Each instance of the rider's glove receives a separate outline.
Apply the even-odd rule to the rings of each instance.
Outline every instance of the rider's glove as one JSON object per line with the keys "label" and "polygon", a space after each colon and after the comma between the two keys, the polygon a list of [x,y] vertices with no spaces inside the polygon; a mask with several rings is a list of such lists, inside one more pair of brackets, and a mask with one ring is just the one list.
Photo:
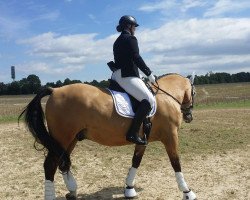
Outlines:
{"label": "rider's glove", "polygon": [[153,84],[155,84],[156,80],[155,82],[155,76],[151,73],[148,77],[149,81]]}

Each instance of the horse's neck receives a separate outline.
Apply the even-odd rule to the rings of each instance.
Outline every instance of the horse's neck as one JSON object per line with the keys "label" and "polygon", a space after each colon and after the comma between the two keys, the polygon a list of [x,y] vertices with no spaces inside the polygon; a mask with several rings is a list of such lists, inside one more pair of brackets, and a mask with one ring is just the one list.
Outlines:
{"label": "horse's neck", "polygon": [[159,87],[171,95],[175,98],[181,103],[184,97],[185,91],[185,87],[184,78],[178,75],[170,75],[168,76],[163,78],[159,80]]}

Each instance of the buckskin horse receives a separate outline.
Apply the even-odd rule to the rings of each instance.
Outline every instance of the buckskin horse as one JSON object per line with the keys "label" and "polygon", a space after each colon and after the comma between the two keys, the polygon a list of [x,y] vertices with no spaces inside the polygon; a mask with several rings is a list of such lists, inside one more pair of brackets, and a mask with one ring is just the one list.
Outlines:
{"label": "buckskin horse", "polygon": [[[66,196],[67,199],[77,199],[77,184],[70,170],[71,162],[69,157],[77,142],[86,139],[96,142],[102,145],[113,146],[118,146],[132,144],[126,140],[126,133],[132,121],[130,118],[125,118],[117,114],[110,92],[106,89],[96,87],[86,84],[73,84],[57,88],[45,88],[35,96],[22,113],[19,118],[24,114],[25,119],[25,123],[37,142],[41,143],[48,151],[44,162],[45,180],[45,200],[52,200],[56,199],[54,183],[54,176],[58,167],[61,172],[66,186],[69,192]],[[160,78],[157,85],[152,86],[156,95],[157,109],[155,115],[151,118],[152,128],[148,142],[161,141],[164,145],[175,173],[176,180],[179,188],[183,193],[183,199],[196,199],[196,195],[188,186],[181,171],[181,167],[178,152],[178,131],[182,121],[188,122],[192,121],[192,112],[194,93],[195,95],[193,83],[194,75],[189,79],[177,74],[171,74]],[[132,166],[129,170],[126,180],[125,197],[133,198],[137,195],[134,188],[136,172],[141,162],[146,146],[139,145],[135,145],[134,154],[132,160]],[[50,95],[47,101],[45,109],[45,115],[47,123],[47,128],[44,119],[44,113],[41,104],[41,98]]]}

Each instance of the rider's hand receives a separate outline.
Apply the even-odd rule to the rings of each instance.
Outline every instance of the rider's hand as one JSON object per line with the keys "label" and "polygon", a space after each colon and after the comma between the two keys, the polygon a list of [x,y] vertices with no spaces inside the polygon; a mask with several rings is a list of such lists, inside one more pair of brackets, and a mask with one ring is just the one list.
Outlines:
{"label": "rider's hand", "polygon": [[156,83],[155,78],[155,76],[151,73],[148,77],[149,81],[153,84],[155,84]]}

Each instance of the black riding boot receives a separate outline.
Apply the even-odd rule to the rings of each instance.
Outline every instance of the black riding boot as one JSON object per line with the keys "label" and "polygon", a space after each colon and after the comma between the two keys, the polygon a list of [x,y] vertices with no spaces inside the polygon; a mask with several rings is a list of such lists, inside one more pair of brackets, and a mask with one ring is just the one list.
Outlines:
{"label": "black riding boot", "polygon": [[150,112],[151,108],[151,107],[150,103],[146,100],[145,99],[141,101],[139,106],[135,114],[134,118],[132,122],[132,124],[127,133],[126,138],[129,141],[139,145],[146,145],[147,143],[147,141],[142,140],[138,135],[140,128],[141,125],[143,121],[146,117],[149,112]]}

